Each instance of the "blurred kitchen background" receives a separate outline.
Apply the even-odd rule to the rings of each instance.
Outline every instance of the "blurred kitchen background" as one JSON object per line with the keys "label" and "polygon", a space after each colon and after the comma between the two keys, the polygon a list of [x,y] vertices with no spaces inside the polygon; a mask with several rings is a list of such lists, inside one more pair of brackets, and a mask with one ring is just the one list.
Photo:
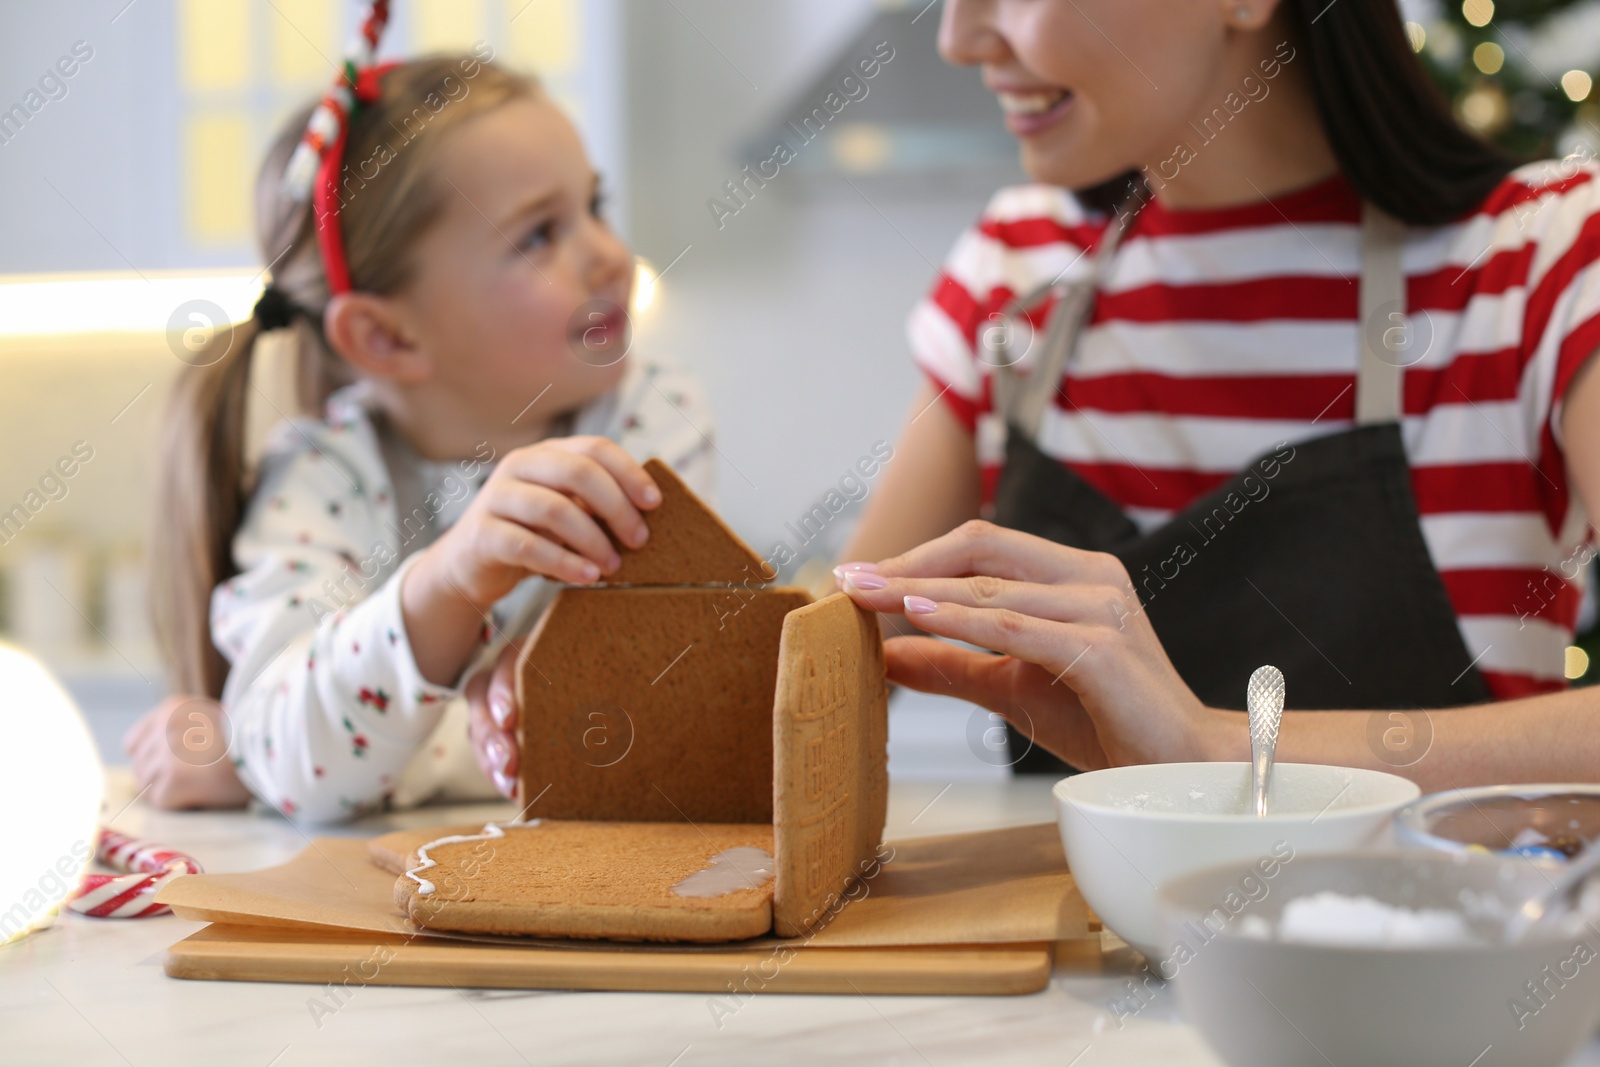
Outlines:
{"label": "blurred kitchen background", "polygon": [[[998,186],[1020,179],[1013,145],[975,71],[947,68],[934,53],[939,8],[925,0],[399,0],[383,52],[400,56],[490,43],[501,63],[536,72],[578,123],[609,187],[612,220],[641,258],[635,346],[669,353],[707,383],[716,410],[721,512],[758,551],[795,537],[787,532],[878,440],[893,442],[916,382],[901,324],[954,239]],[[3,1],[0,10],[0,515],[25,503],[27,524],[0,528],[0,615],[6,637],[45,657],[84,706],[108,760],[121,763],[120,732],[165,692],[145,614],[141,552],[163,529],[151,506],[155,439],[171,374],[214,315],[245,319],[263,282],[251,235],[251,190],[256,162],[285,114],[325,89],[358,10],[353,0],[77,0],[69,4]],[[1600,3],[1551,4],[1427,3],[1405,3],[1413,38],[1468,121],[1518,147],[1570,152],[1595,128],[1590,75],[1600,63]],[[1004,773],[988,714],[950,701],[899,696],[892,712],[891,766],[896,773],[948,777]],[[851,65],[894,50],[867,88],[765,185],[743,181],[742,168],[769,157],[787,122],[811,113]],[[860,509],[855,503],[806,548],[820,561],[835,552]],[[71,480],[40,482],[76,447],[93,453]],[[1575,649],[1568,673],[1585,674],[1588,657]]]}
{"label": "blurred kitchen background", "polygon": [[[804,514],[878,441],[893,442],[915,384],[901,323],[950,244],[998,185],[1020,179],[1014,147],[975,72],[947,68],[934,53],[939,9],[857,0],[399,0],[382,52],[402,56],[490,43],[501,63],[536,72],[577,122],[610,190],[610,216],[642,260],[635,346],[668,353],[700,375],[715,404],[722,513],[763,554]],[[0,513],[19,503],[78,441],[94,455],[19,531],[0,527],[0,611],[6,637],[42,655],[83,704],[107,758],[121,763],[121,731],[165,692],[145,613],[140,555],[162,526],[151,507],[157,429],[178,356],[210,327],[208,305],[232,319],[246,318],[263,281],[251,234],[255,163],[286,113],[326,89],[359,5],[347,0],[87,0],[70,4],[0,3],[0,111],[22,102],[63,55],[76,59],[74,75],[43,87],[44,106],[0,132]],[[936,773],[1001,773],[995,757],[974,758],[966,737],[992,727],[985,713],[936,703],[907,718],[896,701],[896,759]],[[857,60],[889,54],[893,56],[834,120],[764,187],[748,181],[737,201],[724,186],[793,135],[782,126],[811,113]],[[827,559],[860,511],[853,503],[805,551]]]}

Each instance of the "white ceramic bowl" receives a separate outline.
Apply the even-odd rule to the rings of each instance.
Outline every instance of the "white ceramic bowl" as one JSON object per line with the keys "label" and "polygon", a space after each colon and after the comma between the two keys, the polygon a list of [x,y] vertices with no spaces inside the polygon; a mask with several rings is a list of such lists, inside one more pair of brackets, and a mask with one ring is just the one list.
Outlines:
{"label": "white ceramic bowl", "polygon": [[[1174,981],[1182,1014],[1231,1067],[1324,1067],[1328,1064],[1376,1064],[1415,1067],[1549,1067],[1565,1063],[1600,1023],[1600,961],[1593,952],[1600,940],[1587,928],[1578,934],[1544,931],[1513,947],[1499,943],[1499,924],[1488,916],[1466,923],[1480,939],[1475,943],[1417,945],[1327,944],[1277,940],[1276,927],[1288,900],[1329,891],[1348,897],[1368,896],[1388,905],[1461,911],[1464,903],[1503,916],[1518,902],[1548,884],[1548,872],[1521,859],[1414,851],[1307,855],[1283,866],[1272,881],[1259,883],[1247,908],[1230,917],[1227,897],[1239,888],[1240,872],[1234,864],[1202,871],[1168,884],[1160,895],[1168,955],[1152,967]],[[1267,927],[1264,936],[1248,936],[1252,924]]]}
{"label": "white ceramic bowl", "polygon": [[1161,933],[1156,896],[1161,886],[1177,877],[1222,863],[1269,864],[1307,853],[1345,850],[1389,843],[1393,811],[1420,796],[1419,788],[1408,780],[1383,772],[1330,766],[1286,763],[1274,765],[1269,790],[1269,815],[1258,818],[1250,809],[1251,769],[1247,763],[1143,764],[1084,773],[1061,780],[1054,786],[1059,826],[1067,859],[1081,894],[1106,926],[1149,956],[1159,952]]}

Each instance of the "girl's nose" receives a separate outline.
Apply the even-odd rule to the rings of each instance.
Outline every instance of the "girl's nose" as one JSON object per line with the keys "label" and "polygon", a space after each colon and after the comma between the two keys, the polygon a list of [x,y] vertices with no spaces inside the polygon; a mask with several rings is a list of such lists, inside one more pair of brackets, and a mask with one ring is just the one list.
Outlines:
{"label": "girl's nose", "polygon": [[998,0],[944,0],[937,49],[946,61],[956,65],[976,65],[1003,61],[1009,53],[1009,48],[996,26],[995,10]]}
{"label": "girl's nose", "polygon": [[591,217],[588,221],[587,260],[585,267],[586,281],[592,291],[597,291],[612,285],[627,277],[634,268],[634,260],[630,250],[603,221]]}

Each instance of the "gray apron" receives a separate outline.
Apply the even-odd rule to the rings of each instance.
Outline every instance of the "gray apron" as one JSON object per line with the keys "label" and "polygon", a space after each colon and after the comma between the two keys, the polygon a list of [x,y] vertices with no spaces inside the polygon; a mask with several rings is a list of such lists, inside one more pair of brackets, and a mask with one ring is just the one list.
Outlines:
{"label": "gray apron", "polygon": [[[1208,706],[1242,710],[1250,672],[1264,663],[1282,668],[1292,709],[1380,709],[1436,708],[1488,701],[1492,697],[1460,634],[1455,613],[1423,539],[1401,432],[1403,348],[1386,328],[1405,307],[1401,224],[1367,204],[1362,221],[1361,336],[1354,428],[1270,451],[1159,527],[1143,534],[1117,504],[1035,443],[1045,407],[1053,401],[1094,301],[1096,283],[1132,219],[1111,222],[1095,251],[1089,280],[1061,287],[1033,374],[1019,375],[1003,344],[996,349],[995,400],[1007,423],[1006,455],[995,498],[996,523],[1081,549],[1113,553],[1125,564],[1146,612],[1176,670]],[[1012,764],[1018,772],[1069,773],[1073,770],[1008,726]],[[1052,294],[1047,286],[1015,301],[1005,312],[1014,319]]]}

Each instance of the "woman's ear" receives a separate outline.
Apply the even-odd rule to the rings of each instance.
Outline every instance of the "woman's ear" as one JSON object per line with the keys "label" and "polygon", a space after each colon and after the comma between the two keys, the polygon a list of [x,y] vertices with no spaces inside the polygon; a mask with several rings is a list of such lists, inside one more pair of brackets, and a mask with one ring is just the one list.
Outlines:
{"label": "woman's ear", "polygon": [[415,384],[428,378],[433,370],[431,360],[415,342],[400,310],[390,299],[370,293],[348,292],[333,296],[324,314],[324,333],[335,352],[357,369],[373,376],[406,384]]}

